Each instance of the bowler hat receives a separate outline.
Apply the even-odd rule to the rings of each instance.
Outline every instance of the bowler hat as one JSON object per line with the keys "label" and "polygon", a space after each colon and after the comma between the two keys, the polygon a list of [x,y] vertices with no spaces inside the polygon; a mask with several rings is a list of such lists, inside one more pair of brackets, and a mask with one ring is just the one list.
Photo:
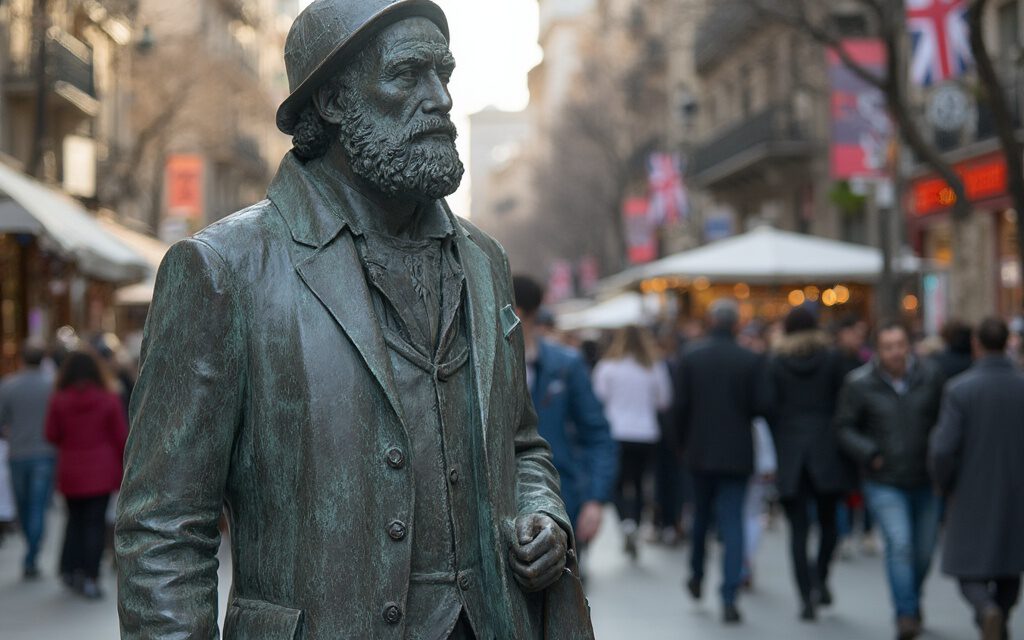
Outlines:
{"label": "bowler hat", "polygon": [[293,133],[298,119],[316,90],[337,71],[348,56],[358,51],[380,30],[403,19],[417,16],[428,18],[438,26],[445,38],[450,38],[446,16],[440,7],[430,0],[315,0],[297,17],[288,34],[284,53],[290,93],[278,109],[276,120],[279,129],[289,135]]}

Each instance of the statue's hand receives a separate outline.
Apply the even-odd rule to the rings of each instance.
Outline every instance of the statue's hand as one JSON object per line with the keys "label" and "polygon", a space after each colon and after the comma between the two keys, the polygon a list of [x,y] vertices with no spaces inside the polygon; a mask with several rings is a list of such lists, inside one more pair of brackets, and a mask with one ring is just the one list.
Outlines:
{"label": "statue's hand", "polygon": [[551,518],[542,514],[532,514],[519,517],[516,521],[516,539],[510,552],[510,565],[517,580],[525,591],[534,592],[543,590],[554,584],[561,575],[566,565],[566,556],[568,548],[568,537],[564,530]]}

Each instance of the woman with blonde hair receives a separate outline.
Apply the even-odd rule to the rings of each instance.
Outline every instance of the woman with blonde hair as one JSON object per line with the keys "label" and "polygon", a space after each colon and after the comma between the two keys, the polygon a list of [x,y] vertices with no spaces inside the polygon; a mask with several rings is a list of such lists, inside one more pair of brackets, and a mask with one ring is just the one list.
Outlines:
{"label": "woman with blonde hair", "polygon": [[625,551],[635,561],[637,554],[637,531],[644,507],[643,482],[660,440],[658,412],[668,408],[672,400],[671,383],[667,367],[660,360],[653,336],[645,329],[631,326],[617,331],[610,347],[594,371],[594,387],[596,395],[603,403],[613,436],[620,445],[620,467],[616,498],[616,503],[625,537]]}

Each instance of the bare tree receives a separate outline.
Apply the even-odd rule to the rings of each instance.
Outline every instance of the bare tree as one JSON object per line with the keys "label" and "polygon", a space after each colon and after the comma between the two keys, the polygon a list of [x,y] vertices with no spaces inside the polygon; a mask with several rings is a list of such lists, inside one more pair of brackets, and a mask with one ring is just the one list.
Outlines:
{"label": "bare tree", "polygon": [[[749,0],[763,18],[788,26],[835,52],[847,69],[884,95],[889,112],[903,141],[917,157],[947,183],[955,195],[952,211],[955,238],[964,238],[969,232],[966,224],[971,214],[971,206],[963,180],[934,144],[930,142],[917,117],[916,105],[909,94],[905,79],[907,75],[906,43],[907,39],[906,10],[904,0],[849,0],[849,5],[861,11],[874,23],[876,32],[886,51],[885,71],[880,75],[854,59],[843,45],[843,38],[834,27],[831,10],[835,5],[827,0]],[[967,273],[967,256],[962,246],[954,244],[954,275]],[[892,283],[887,283],[882,287],[890,290],[882,293],[882,306],[888,314],[894,313],[896,305]],[[965,283],[953,282],[952,308],[964,308]]]}
{"label": "bare tree", "polygon": [[[558,257],[571,258],[588,254],[596,257],[606,273],[623,268],[627,249],[621,206],[632,187],[645,187],[645,159],[648,152],[656,150],[664,136],[664,110],[667,106],[664,41],[652,14],[660,3],[634,3],[625,12],[602,2],[583,51],[583,62],[572,93],[546,133],[550,151],[537,165],[534,178],[539,215],[535,224],[545,229],[543,237],[562,244],[551,248]],[[567,227],[578,231],[569,235],[563,232]]]}

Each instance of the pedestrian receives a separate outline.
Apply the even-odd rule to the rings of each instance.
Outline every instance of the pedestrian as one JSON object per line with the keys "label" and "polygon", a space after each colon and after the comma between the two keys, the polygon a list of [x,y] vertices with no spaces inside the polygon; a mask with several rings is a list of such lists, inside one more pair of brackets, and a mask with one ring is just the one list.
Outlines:
{"label": "pedestrian", "polygon": [[873,361],[848,375],[842,389],[835,422],[843,449],[862,467],[865,475],[864,489],[868,505],[884,536],[887,573],[896,616],[897,639],[915,638],[923,629],[922,592],[936,544],[940,515],[940,501],[933,491],[927,467],[929,437],[936,423],[944,380],[942,373],[929,361],[916,359],[911,352],[909,331],[900,322],[882,324],[877,335],[877,355]]}
{"label": "pedestrian", "polygon": [[683,357],[680,390],[680,433],[686,462],[692,472],[695,507],[691,555],[691,573],[686,587],[694,599],[701,599],[705,565],[706,538],[714,515],[718,532],[724,544],[722,597],[724,622],[731,625],[742,621],[737,605],[738,591],[741,583],[745,550],[743,515],[748,481],[755,469],[752,424],[758,413],[757,404],[761,357],[735,343],[740,311],[734,300],[722,299],[712,304],[709,313],[710,336],[689,347]]}
{"label": "pedestrian", "polygon": [[22,567],[24,579],[33,579],[39,576],[38,558],[44,534],[46,512],[51,499],[55,461],[55,450],[47,441],[44,433],[46,414],[53,387],[53,377],[43,367],[45,347],[36,341],[27,341],[21,349],[19,371],[0,382],[0,428],[7,440],[10,475],[20,524],[26,543],[26,552]]}
{"label": "pedestrian", "polygon": [[619,443],[620,451],[619,477],[616,494],[616,504],[625,540],[624,550],[635,561],[638,553],[637,543],[638,530],[645,504],[644,495],[644,480],[652,469],[657,447],[661,437],[657,413],[668,408],[672,400],[671,382],[667,368],[660,360],[653,336],[646,330],[633,325],[617,331],[608,350],[594,371],[594,389],[599,399],[603,402],[613,438]]}
{"label": "pedestrian", "polygon": [[560,476],[560,492],[570,519],[575,527],[577,545],[585,545],[596,537],[601,526],[604,506],[612,500],[617,475],[618,447],[612,436],[601,405],[594,394],[587,365],[579,352],[545,339],[536,325],[544,295],[543,286],[525,275],[517,275],[512,279],[517,313],[521,319],[525,342],[527,381],[538,417],[538,431],[551,446],[554,465]]}
{"label": "pedestrian", "polygon": [[968,370],[973,362],[972,339],[972,328],[959,320],[953,320],[946,323],[941,332],[941,337],[943,345],[942,349],[932,357],[946,379],[950,380]]}
{"label": "pedestrian", "polygon": [[57,476],[58,489],[66,498],[68,518],[60,570],[65,583],[87,598],[97,599],[103,596],[97,581],[106,537],[106,512],[111,494],[119,489],[122,476],[122,460],[128,429],[119,395],[108,390],[108,382],[96,357],[83,351],[76,351],[67,356],[58,374],[57,389],[51,400],[46,422],[46,436],[58,449]]}
{"label": "pedestrian", "polygon": [[[793,571],[801,601],[800,618],[805,621],[815,621],[817,606],[831,606],[833,599],[828,583],[832,559],[838,543],[837,514],[839,503],[854,484],[853,472],[848,461],[840,452],[838,440],[832,426],[843,377],[843,365],[827,334],[819,330],[815,316],[806,307],[792,309],[785,321],[785,335],[777,343],[768,365],[764,389],[778,460],[777,484],[781,501],[790,526],[790,552]],[[812,524],[812,514],[816,515],[819,530],[817,555],[813,565],[808,556],[808,539]]]}
{"label": "pedestrian", "polygon": [[938,424],[931,437],[930,462],[935,482],[948,498],[947,528],[942,561],[943,571],[958,580],[964,597],[972,607],[981,630],[981,640],[999,640],[1006,637],[1011,611],[1019,599],[1024,562],[1024,469],[1020,455],[1024,452],[1024,379],[1005,352],[1010,330],[1002,319],[992,318],[981,322],[975,338],[976,349],[982,357],[968,372],[954,379],[947,387]]}

